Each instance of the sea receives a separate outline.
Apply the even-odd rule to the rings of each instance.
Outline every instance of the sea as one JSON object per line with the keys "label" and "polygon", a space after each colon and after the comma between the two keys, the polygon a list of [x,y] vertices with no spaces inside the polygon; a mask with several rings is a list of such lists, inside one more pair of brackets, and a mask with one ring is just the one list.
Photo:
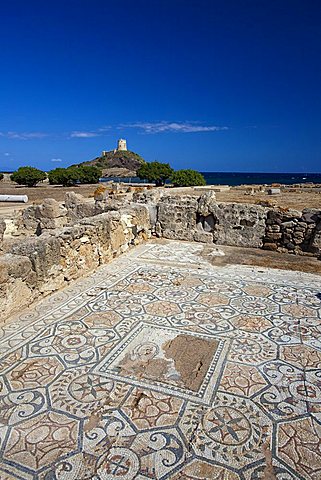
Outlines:
{"label": "sea", "polygon": [[[269,185],[273,183],[290,185],[295,184],[310,183],[321,184],[321,173],[255,173],[233,172],[201,172],[206,180],[207,185],[228,185],[232,186],[245,185],[252,185],[250,184],[261,185],[267,184]],[[103,181],[116,181],[128,183],[145,183],[137,177],[130,177],[126,178],[118,177],[109,177],[100,180]]]}

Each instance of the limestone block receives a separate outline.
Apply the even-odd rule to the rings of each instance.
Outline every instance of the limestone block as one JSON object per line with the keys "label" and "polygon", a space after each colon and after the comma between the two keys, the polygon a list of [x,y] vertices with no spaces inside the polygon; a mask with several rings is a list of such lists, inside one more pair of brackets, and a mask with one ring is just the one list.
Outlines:
{"label": "limestone block", "polygon": [[129,215],[131,219],[131,225],[128,227],[132,229],[135,236],[141,232],[144,232],[148,238],[150,237],[151,231],[151,212],[154,213],[154,220],[156,224],[157,212],[157,206],[149,204],[148,205],[136,204],[132,203],[130,206],[120,210],[121,214]]}
{"label": "limestone block", "polygon": [[73,191],[69,192],[68,191],[65,195],[65,201],[64,199],[65,206],[67,209],[71,209],[76,207],[79,203],[83,203],[84,202],[84,198],[82,195],[78,194],[77,194]]}
{"label": "limestone block", "polygon": [[194,241],[200,242],[203,243],[213,243],[213,234],[205,231],[196,231],[194,234]]}
{"label": "limestone block", "polygon": [[26,257],[9,254],[4,255],[0,256],[0,318],[3,319],[29,305],[37,295],[37,293],[34,288],[36,281],[36,276],[32,269],[31,261]]}
{"label": "limestone block", "polygon": [[40,219],[44,217],[50,219],[66,216],[67,212],[66,208],[62,206],[55,200],[51,198],[46,198],[48,199],[44,199],[43,203],[38,207],[37,211],[37,215]]}
{"label": "limestone block", "polygon": [[216,219],[215,234],[218,244],[235,246],[252,247],[261,247],[263,243],[263,239],[265,235],[265,222],[267,217],[268,209],[264,207],[257,205],[227,204],[218,204],[213,207],[213,214]]}
{"label": "limestone block", "polygon": [[193,240],[196,229],[198,205],[197,199],[188,195],[179,197],[167,195],[162,197],[158,205],[158,221],[160,224],[163,236],[170,239]]}
{"label": "limestone block", "polygon": [[147,189],[142,192],[134,192],[132,196],[132,198],[133,202],[138,203],[148,203],[157,204],[160,200],[164,194],[164,189],[158,188],[153,188],[155,189],[147,190]]}
{"label": "limestone block", "polygon": [[198,201],[198,213],[203,216],[209,216],[212,212],[213,214],[213,207],[216,203],[216,196],[214,191],[209,191],[200,196],[200,197]]}
{"label": "limestone block", "polygon": [[311,242],[309,250],[313,253],[317,254],[321,254],[321,220],[316,226],[315,230],[313,236],[312,234]]}
{"label": "limestone block", "polygon": [[35,285],[36,281],[36,277],[35,273],[32,269],[32,265],[30,260],[28,257],[24,256],[10,254],[6,254],[0,257],[1,270],[2,269],[7,272],[8,276],[15,278],[20,278],[25,281],[30,285]]}
{"label": "limestone block", "polygon": [[28,257],[32,265],[33,270],[37,276],[37,282],[41,282],[50,276],[50,270],[55,265],[59,265],[60,259],[60,243],[58,238],[52,235],[44,234],[38,237],[31,237],[13,246],[10,252],[16,255],[22,255]]}
{"label": "limestone block", "polygon": [[24,230],[26,230],[30,232],[35,233],[37,230],[39,223],[39,221],[37,217],[38,206],[33,205],[23,210],[22,215],[21,221],[18,220],[18,228],[23,234]]}
{"label": "limestone block", "polygon": [[282,222],[281,225],[281,229],[291,229],[295,226],[295,222],[293,221],[285,221],[287,222]]}

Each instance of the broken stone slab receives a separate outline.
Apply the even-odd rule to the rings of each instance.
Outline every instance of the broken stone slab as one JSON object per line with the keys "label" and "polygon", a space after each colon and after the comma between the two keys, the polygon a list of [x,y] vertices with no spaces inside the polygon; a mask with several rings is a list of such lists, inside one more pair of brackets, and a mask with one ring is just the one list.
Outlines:
{"label": "broken stone slab", "polygon": [[210,215],[213,211],[213,205],[217,204],[216,200],[216,196],[214,191],[209,191],[200,196],[200,197],[198,201],[198,213],[203,216],[205,217]]}
{"label": "broken stone slab", "polygon": [[78,194],[77,194],[73,191],[69,192],[66,192],[65,195],[64,202],[65,206],[67,209],[71,209],[73,208],[80,203],[83,203],[85,199],[82,195]]}
{"label": "broken stone slab", "polygon": [[29,285],[35,285],[36,281],[36,275],[32,268],[32,264],[29,258],[26,256],[10,254],[7,254],[0,256],[0,271],[2,275],[0,277],[0,284],[3,274],[7,280],[8,277],[20,278],[24,281]]}
{"label": "broken stone slab", "polygon": [[200,242],[203,243],[213,243],[213,234],[205,231],[196,231],[193,236],[194,241]]}
{"label": "broken stone slab", "polygon": [[50,198],[46,198],[41,205],[38,206],[36,212],[37,218],[42,219],[44,216],[44,218],[53,219],[66,216],[67,214],[67,209],[54,199]]}
{"label": "broken stone slab", "polygon": [[30,237],[19,243],[13,246],[10,253],[16,255],[20,255],[28,257],[32,263],[32,268],[37,275],[37,281],[42,281],[50,274],[50,270],[54,265],[59,265],[60,259],[60,242],[58,238],[53,235],[44,234],[38,237]]}
{"label": "broken stone slab", "polygon": [[317,209],[304,209],[302,212],[302,220],[307,223],[318,223],[321,219],[321,210]]}

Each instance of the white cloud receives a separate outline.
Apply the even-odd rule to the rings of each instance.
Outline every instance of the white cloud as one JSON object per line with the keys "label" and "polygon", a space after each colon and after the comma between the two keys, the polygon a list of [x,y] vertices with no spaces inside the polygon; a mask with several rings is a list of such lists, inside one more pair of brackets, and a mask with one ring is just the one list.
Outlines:
{"label": "white cloud", "polygon": [[62,162],[62,159],[60,158],[52,158],[51,161],[54,162]]}
{"label": "white cloud", "polygon": [[174,122],[162,121],[160,122],[139,122],[128,124],[122,124],[117,128],[134,128],[141,129],[145,133],[150,134],[168,132],[184,133],[205,132],[210,132],[217,131],[228,130],[228,127],[224,126],[220,126],[208,125],[210,126],[201,125],[196,122]]}
{"label": "white cloud", "polygon": [[47,133],[39,132],[21,132],[9,131],[5,133],[3,131],[2,135],[5,136],[10,139],[17,139],[21,140],[36,139],[40,139],[48,136],[48,134]]}
{"label": "white cloud", "polygon": [[70,135],[71,138],[90,138],[94,137],[99,136],[99,133],[95,132],[91,132],[77,131],[72,131]]}
{"label": "white cloud", "polygon": [[4,156],[10,156],[10,153],[6,152],[5,151]]}

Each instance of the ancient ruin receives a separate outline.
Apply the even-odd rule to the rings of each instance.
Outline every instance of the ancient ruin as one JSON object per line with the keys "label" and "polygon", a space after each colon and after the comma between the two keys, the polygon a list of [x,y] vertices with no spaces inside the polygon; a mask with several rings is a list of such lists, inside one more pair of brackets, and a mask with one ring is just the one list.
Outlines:
{"label": "ancient ruin", "polygon": [[277,251],[281,262],[287,251],[316,259],[320,254],[321,210],[292,211],[254,205],[217,203],[213,191],[183,197],[154,189],[122,194],[119,190],[109,197],[99,192],[94,200],[69,192],[62,204],[50,198],[22,210],[13,221],[0,221],[0,274],[1,356],[0,435],[1,443],[0,480],[41,480],[170,479],[318,479],[321,469],[320,438],[321,276],[300,272],[212,262],[229,246],[239,246],[267,252]]}

